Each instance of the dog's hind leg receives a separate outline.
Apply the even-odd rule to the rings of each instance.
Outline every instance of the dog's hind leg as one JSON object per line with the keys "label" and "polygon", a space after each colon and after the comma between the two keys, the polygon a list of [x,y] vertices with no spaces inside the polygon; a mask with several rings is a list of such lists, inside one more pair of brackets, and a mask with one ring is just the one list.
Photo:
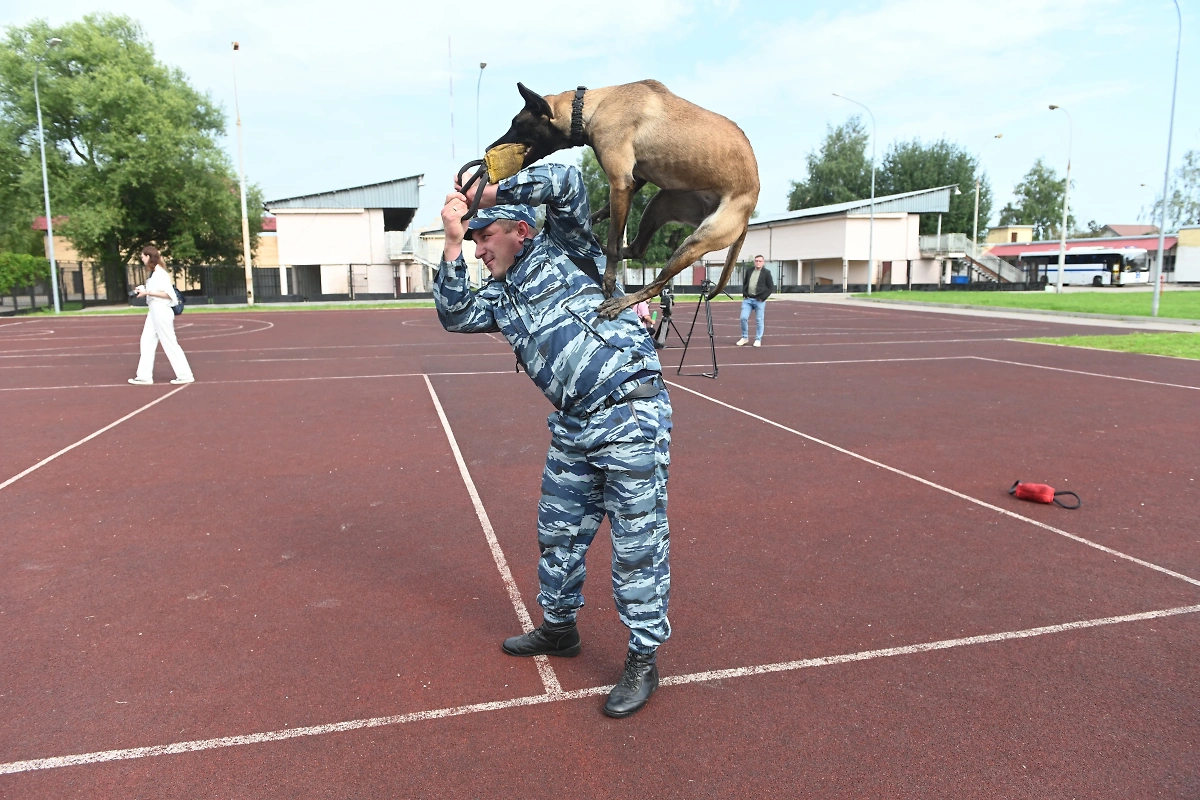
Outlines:
{"label": "dog's hind leg", "polygon": [[639,259],[643,258],[655,233],[665,224],[673,222],[697,227],[719,207],[720,197],[714,191],[700,191],[659,190],[650,200],[641,218],[635,240],[622,253],[622,259]]}
{"label": "dog's hind leg", "polygon": [[681,244],[655,279],[641,290],[627,296],[610,298],[601,303],[597,310],[598,315],[606,319],[613,319],[624,309],[651,298],[660,293],[673,277],[705,254],[719,250],[732,244],[745,234],[750,214],[753,209],[754,197],[723,202],[714,214],[709,217]]}

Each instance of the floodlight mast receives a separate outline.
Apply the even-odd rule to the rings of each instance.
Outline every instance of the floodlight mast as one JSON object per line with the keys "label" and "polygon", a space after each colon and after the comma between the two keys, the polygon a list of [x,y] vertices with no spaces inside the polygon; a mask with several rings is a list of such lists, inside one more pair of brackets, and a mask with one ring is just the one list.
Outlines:
{"label": "floodlight mast", "polygon": [[[233,70],[236,123],[238,138],[239,173],[241,217],[247,304],[251,306],[255,304],[254,294],[252,257],[249,231],[244,170],[244,159],[242,135],[242,126],[238,101],[236,78],[236,54],[233,57]],[[234,55],[240,50],[240,45],[235,40],[232,44],[232,48]]]}
{"label": "floodlight mast", "polygon": [[1158,254],[1151,275],[1153,283],[1152,298],[1152,316],[1158,317],[1160,299],[1162,270],[1165,257],[1164,243],[1169,181],[1170,160],[1173,132],[1173,128],[1182,28],[1181,12],[1177,0],[1173,0],[1176,8],[1178,24],[1177,45],[1168,136],[1166,163],[1164,171],[1164,185],[1160,215],[1158,246]]}
{"label": "floodlight mast", "polygon": [[61,313],[61,307],[58,286],[58,272],[54,249],[53,232],[53,226],[48,185],[48,178],[45,151],[44,132],[40,103],[40,97],[38,85],[38,73],[41,60],[45,58],[51,48],[58,46],[62,41],[59,37],[54,37],[46,41],[46,48],[42,56],[35,58],[34,85],[42,171],[47,232],[47,253],[50,264],[50,280],[53,305],[55,314]]}
{"label": "floodlight mast", "polygon": [[1067,116],[1069,124],[1068,156],[1064,189],[1062,228],[1060,232],[1060,244],[1056,285],[1056,293],[1062,293],[1063,287],[1063,278],[1065,262],[1065,244],[1068,215],[1068,202],[1070,183],[1071,159],[1071,150],[1073,138],[1073,121],[1066,109],[1051,103],[1049,110],[1062,110]]}
{"label": "floodlight mast", "polygon": [[876,151],[876,123],[872,112],[866,105],[835,92],[833,95],[864,108],[871,117],[872,123],[871,188],[869,234],[867,273],[867,295],[870,296],[872,292],[873,274],[873,236],[875,205],[875,175],[876,169],[875,165]]}
{"label": "floodlight mast", "polygon": [[477,83],[476,112],[476,153],[480,155],[480,96],[481,84],[483,72],[487,65],[487,62],[480,62],[480,71]]}

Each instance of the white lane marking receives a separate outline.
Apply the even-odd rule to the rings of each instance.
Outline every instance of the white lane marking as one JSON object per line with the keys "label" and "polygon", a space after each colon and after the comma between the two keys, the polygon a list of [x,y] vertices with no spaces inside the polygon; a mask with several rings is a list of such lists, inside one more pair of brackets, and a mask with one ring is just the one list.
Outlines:
{"label": "white lane marking", "polygon": [[[425,382],[458,466],[462,478],[470,497],[496,565],[522,628],[525,633],[533,631],[535,627],[511,572],[482,502],[437,394],[428,376],[423,375]],[[534,660],[548,695],[555,696],[563,694],[562,688],[546,656],[535,656]]]}
{"label": "white lane marking", "polygon": [[[92,345],[72,345],[68,347],[53,347],[32,349],[22,348],[22,353],[16,354],[4,351],[0,358],[68,357],[91,357],[105,354],[77,353],[68,353],[58,352],[67,349],[85,349],[95,347],[109,347],[112,343],[103,343]],[[264,327],[246,330],[244,325],[239,324],[229,331],[187,337],[181,340],[181,344],[203,339],[216,338],[260,332],[268,330],[274,327],[274,323],[263,320],[245,320],[263,325]],[[131,333],[126,339],[135,338],[139,334]],[[70,337],[91,339],[97,337]],[[118,338],[114,336],[100,338]]]}
{"label": "white lane marking", "polygon": [[[609,693],[612,685],[562,692],[556,695],[543,694],[461,706],[234,736],[18,761],[0,764],[0,775],[20,773],[115,761],[178,754],[280,741],[296,738],[442,719],[465,715],[581,699]],[[1028,629],[935,641],[905,646],[739,668],[718,670],[663,677],[660,686],[676,686],[727,678],[731,679],[834,665],[1040,636],[1069,631],[1169,617],[1200,612],[1200,605],[1195,605],[1125,615],[1078,621]]]}
{"label": "white lane marking", "polygon": [[1189,583],[1200,587],[1200,580],[1135,557],[1033,519],[983,501],[913,474],[872,459],[764,417],[716,399],[673,381],[667,380],[668,384],[714,403],[859,460],[1009,517],[1031,524],[1106,553]]}
{"label": "white lane marking", "polygon": [[784,362],[756,362],[721,364],[720,367],[746,367],[771,366],[817,365],[851,364],[870,363],[909,362],[959,360],[971,358],[964,355],[962,356],[928,357],[857,359],[800,361]]}
{"label": "white lane marking", "polygon": [[[510,370],[489,370],[487,371],[460,371],[456,372],[404,373],[331,376],[297,377],[216,380],[204,381],[194,385],[219,385],[282,382],[300,382],[334,380],[361,380],[365,379],[418,377],[426,374],[436,376],[460,376],[517,374]],[[29,391],[42,391],[66,389],[123,388],[129,384],[103,384],[0,388],[0,392]]]}
{"label": "white lane marking", "polygon": [[175,394],[187,388],[186,384],[165,394],[145,405],[74,443],[66,447],[0,484],[0,491],[60,456],[93,439],[116,426]]}
{"label": "white lane marking", "polygon": [[973,636],[825,657],[747,667],[727,669],[665,677],[661,681],[661,685],[668,686],[797,670],[806,668],[864,661],[879,658],[913,654],[973,645],[1027,638],[1062,632],[1116,624],[1200,612],[1200,605],[1071,622],[1021,630]]}
{"label": "white lane marking", "polygon": [[1200,386],[1184,385],[1158,381],[1106,374],[1021,362],[972,355],[963,357],[984,361],[1029,367],[1039,369],[1069,373],[1133,382],[1176,388],[1195,390],[1200,390]]}

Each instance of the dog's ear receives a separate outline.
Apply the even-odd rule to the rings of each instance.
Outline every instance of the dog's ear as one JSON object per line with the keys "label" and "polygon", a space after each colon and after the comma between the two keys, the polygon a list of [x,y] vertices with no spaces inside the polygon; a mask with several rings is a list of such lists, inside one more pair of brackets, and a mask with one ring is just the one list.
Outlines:
{"label": "dog's ear", "polygon": [[529,89],[522,83],[518,82],[517,86],[520,93],[526,102],[526,106],[532,113],[542,115],[549,119],[553,119],[553,112],[547,101],[541,96]]}

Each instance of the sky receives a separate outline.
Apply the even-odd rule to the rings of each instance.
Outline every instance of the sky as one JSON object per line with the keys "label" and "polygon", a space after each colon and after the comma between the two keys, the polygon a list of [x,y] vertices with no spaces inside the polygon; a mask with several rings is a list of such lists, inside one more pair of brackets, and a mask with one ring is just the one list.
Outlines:
{"label": "sky", "polygon": [[[785,211],[790,182],[805,178],[805,155],[819,147],[827,128],[862,110],[832,94],[841,93],[871,108],[879,159],[894,140],[948,138],[977,156],[992,183],[997,212],[1039,156],[1063,175],[1070,141],[1072,211],[1079,223],[1136,223],[1162,190],[1177,26],[1171,0],[868,0],[764,2],[729,0],[558,0],[537,4],[356,0],[265,3],[248,0],[0,0],[0,25],[20,25],[41,17],[56,25],[96,12],[126,14],[140,23],[160,60],[177,68],[225,109],[229,120],[225,146],[236,164],[233,40],[241,42],[236,68],[247,177],[273,199],[425,174],[417,225],[433,223],[455,170],[504,132],[521,105],[517,80],[542,94],[654,78],[688,100],[727,116],[743,128],[755,149],[761,174],[760,217]],[[1182,0],[1183,33],[1171,163],[1174,171],[1184,150],[1200,148],[1200,1]],[[577,160],[579,151],[564,151],[559,160]]]}

